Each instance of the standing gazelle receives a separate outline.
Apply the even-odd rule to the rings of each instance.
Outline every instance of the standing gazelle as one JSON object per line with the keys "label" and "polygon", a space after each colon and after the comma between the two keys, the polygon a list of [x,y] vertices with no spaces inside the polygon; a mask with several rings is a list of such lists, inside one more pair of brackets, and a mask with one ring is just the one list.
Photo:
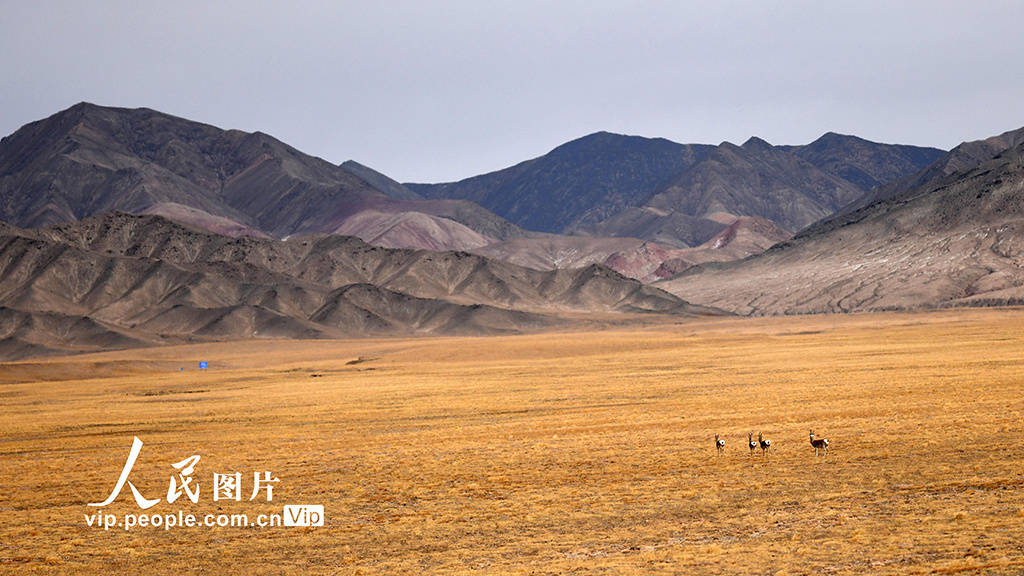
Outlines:
{"label": "standing gazelle", "polygon": [[758,447],[758,443],[754,441],[752,436],[752,432],[748,432],[748,444],[751,456],[753,456],[757,447]]}
{"label": "standing gazelle", "polygon": [[828,454],[829,446],[829,440],[826,438],[816,438],[812,428],[810,431],[810,444],[814,447],[816,456],[820,455],[819,454],[819,450],[823,450],[826,455]]}
{"label": "standing gazelle", "polygon": [[715,438],[715,443],[717,450],[718,454],[724,454],[725,441],[718,436],[716,433]]}
{"label": "standing gazelle", "polygon": [[763,433],[759,432],[758,438],[758,442],[762,450],[762,454],[764,457],[771,448],[771,444],[770,440],[764,438]]}

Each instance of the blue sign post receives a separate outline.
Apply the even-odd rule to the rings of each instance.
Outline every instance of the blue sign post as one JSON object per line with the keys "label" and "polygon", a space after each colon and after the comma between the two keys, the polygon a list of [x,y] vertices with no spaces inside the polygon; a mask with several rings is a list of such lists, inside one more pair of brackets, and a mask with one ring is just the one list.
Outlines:
{"label": "blue sign post", "polygon": [[199,363],[199,367],[201,370],[205,370],[208,369],[208,362],[206,361],[200,361]]}

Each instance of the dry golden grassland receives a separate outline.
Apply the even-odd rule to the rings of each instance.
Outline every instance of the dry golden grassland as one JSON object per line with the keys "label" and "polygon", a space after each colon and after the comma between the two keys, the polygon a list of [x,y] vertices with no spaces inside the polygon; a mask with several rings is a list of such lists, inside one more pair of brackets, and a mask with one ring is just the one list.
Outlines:
{"label": "dry golden grassland", "polygon": [[[758,319],[711,319],[645,329],[473,339],[434,338],[327,342],[247,342],[140,350],[1,365],[0,381],[0,573],[35,573],[430,574],[1024,574],[1024,310],[976,311]],[[202,455],[194,476],[202,484],[199,502],[160,503],[149,511],[278,512],[282,504],[324,504],[327,524],[318,528],[139,528],[129,531],[86,527],[84,516],[111,491],[135,434],[146,443],[130,478],[147,498],[165,497],[173,463],[193,454]],[[273,502],[212,502],[212,472],[271,470],[278,479]],[[762,430],[775,446],[769,458],[748,455],[746,432]],[[832,440],[831,455],[816,458],[807,439],[809,427]],[[139,512],[127,487],[104,512]],[[717,457],[712,438],[718,432],[729,444]],[[200,358],[212,362],[205,374],[193,368]]]}

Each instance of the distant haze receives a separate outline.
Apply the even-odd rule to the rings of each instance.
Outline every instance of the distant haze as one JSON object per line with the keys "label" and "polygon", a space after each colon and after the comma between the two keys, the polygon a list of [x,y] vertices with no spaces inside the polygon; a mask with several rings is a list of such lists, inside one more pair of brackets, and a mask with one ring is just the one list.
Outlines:
{"label": "distant haze", "polygon": [[337,163],[352,158],[401,181],[433,182],[459,179],[537,156],[566,141],[600,130],[705,143],[742,142],[754,134],[776,144],[807,143],[827,131],[855,134],[872,140],[949,148],[964,140],[985,137],[1024,125],[1024,55],[1019,32],[1024,3],[1018,1],[954,2],[532,2],[215,2],[31,2],[0,0],[0,135],[82,101],[125,107],[147,107],[227,128],[266,132],[304,151]]}

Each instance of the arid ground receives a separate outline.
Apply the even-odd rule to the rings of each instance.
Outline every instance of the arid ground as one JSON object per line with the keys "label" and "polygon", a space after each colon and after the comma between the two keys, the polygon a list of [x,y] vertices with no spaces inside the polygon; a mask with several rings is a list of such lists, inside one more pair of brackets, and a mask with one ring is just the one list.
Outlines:
{"label": "arid ground", "polygon": [[[1017,574],[1024,572],[1024,309],[753,319],[706,319],[641,329],[506,337],[254,342],[155,348],[0,365],[0,573],[491,574]],[[108,495],[124,464],[134,435],[145,443],[129,479],[148,498],[165,498],[173,464],[197,453],[198,501],[161,502],[146,512],[279,512],[283,504],[323,504],[327,523],[317,528],[96,528],[84,521]],[[242,502],[212,501],[212,473],[238,471],[246,484]],[[252,472],[268,470],[277,478],[272,501],[248,500]],[[748,431],[763,431],[774,447],[768,457],[748,453]],[[127,486],[104,513],[140,513]],[[831,454],[817,458],[808,441],[808,428],[831,439]],[[712,443],[716,432],[728,441],[720,457]]]}

